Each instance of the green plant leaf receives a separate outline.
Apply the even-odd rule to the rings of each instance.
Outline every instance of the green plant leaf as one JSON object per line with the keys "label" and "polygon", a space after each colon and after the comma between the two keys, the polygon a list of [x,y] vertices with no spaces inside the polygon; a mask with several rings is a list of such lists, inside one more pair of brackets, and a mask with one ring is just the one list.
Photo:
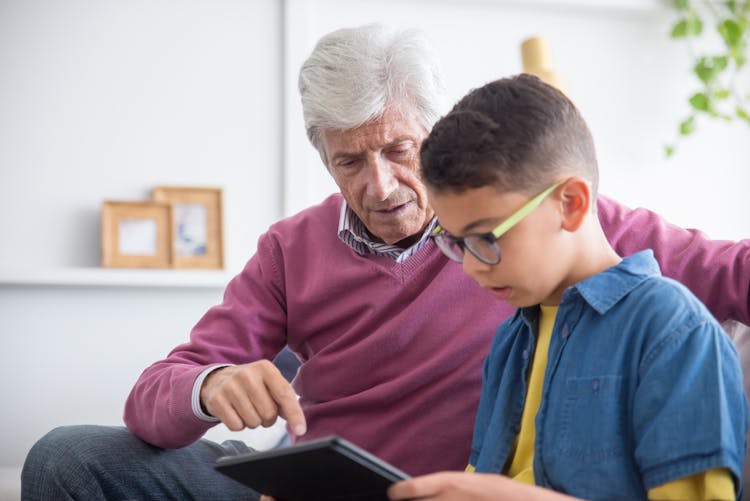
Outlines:
{"label": "green plant leaf", "polygon": [[687,31],[689,36],[698,36],[702,33],[703,29],[703,24],[702,20],[693,14],[693,15],[688,18],[687,23]]}
{"label": "green plant leaf", "polygon": [[718,56],[708,57],[704,56],[699,59],[693,70],[696,75],[704,84],[708,85],[717,79],[718,74],[725,70],[728,66],[728,56]]}
{"label": "green plant leaf", "polygon": [[747,58],[745,54],[745,46],[739,46],[737,47],[732,47],[730,51],[730,55],[732,59],[733,59],[738,70],[744,66],[747,62]]}
{"label": "green plant leaf", "polygon": [[687,20],[681,20],[676,23],[673,27],[670,35],[672,39],[687,38],[688,30]]}
{"label": "green plant leaf", "polygon": [[726,69],[728,65],[729,59],[727,56],[715,56],[711,58],[711,63],[713,67],[717,72],[717,73],[722,71]]}
{"label": "green plant leaf", "polygon": [[718,31],[728,47],[737,47],[742,39],[744,29],[737,22],[732,19],[726,19],[720,23],[718,27]]}
{"label": "green plant leaf", "polygon": [[689,135],[694,131],[696,126],[695,121],[695,117],[691,115],[690,117],[682,121],[679,126],[680,135],[685,136]]}
{"label": "green plant leaf", "polygon": [[675,152],[675,147],[671,145],[666,145],[664,148],[664,152],[666,157],[668,158],[672,157]]}
{"label": "green plant leaf", "polygon": [[746,110],[741,107],[737,107],[736,112],[736,114],[739,118],[744,120],[750,124],[750,114]]}
{"label": "green plant leaf", "polygon": [[710,98],[703,92],[694,94],[690,97],[689,102],[695,110],[704,112],[708,112],[710,108]]}
{"label": "green plant leaf", "polygon": [[729,98],[731,95],[731,91],[727,89],[717,89],[712,92],[712,97],[722,100]]}
{"label": "green plant leaf", "polygon": [[674,0],[674,5],[676,9],[681,10],[685,10],[689,8],[689,1],[687,0]]}
{"label": "green plant leaf", "polygon": [[694,73],[704,84],[708,84],[715,79],[716,73],[711,62],[709,58],[705,57],[701,57],[695,65],[693,69]]}

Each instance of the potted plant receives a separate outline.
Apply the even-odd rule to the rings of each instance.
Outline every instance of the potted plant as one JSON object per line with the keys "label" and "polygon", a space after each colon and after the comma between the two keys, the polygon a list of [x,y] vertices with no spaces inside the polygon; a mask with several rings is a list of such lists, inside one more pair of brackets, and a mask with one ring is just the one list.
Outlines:
{"label": "potted plant", "polygon": [[[678,17],[671,30],[671,39],[687,42],[692,58],[692,72],[697,79],[695,91],[689,97],[690,113],[678,123],[679,138],[691,135],[696,129],[698,116],[729,121],[739,121],[750,127],[750,81],[748,77],[747,54],[750,29],[750,1],[684,0],[671,0]],[[716,52],[708,52],[698,48],[706,46],[707,38],[718,39]],[[666,156],[671,156],[675,150],[675,143],[666,146]]]}

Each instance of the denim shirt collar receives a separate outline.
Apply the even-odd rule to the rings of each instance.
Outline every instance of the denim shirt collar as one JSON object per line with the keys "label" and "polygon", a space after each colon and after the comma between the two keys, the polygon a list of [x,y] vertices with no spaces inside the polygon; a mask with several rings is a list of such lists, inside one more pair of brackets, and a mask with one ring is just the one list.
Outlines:
{"label": "denim shirt collar", "polygon": [[[623,258],[620,263],[574,285],[564,291],[561,305],[569,302],[578,295],[600,314],[604,314],[619,301],[644,281],[651,277],[660,275],[660,269],[651,249],[646,249],[630,256]],[[538,306],[521,308],[524,317],[528,320],[538,318]]]}

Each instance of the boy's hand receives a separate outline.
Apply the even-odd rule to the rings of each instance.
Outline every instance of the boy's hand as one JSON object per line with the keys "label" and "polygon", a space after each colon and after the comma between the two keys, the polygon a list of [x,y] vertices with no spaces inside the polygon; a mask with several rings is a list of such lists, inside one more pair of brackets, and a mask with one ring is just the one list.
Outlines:
{"label": "boy's hand", "polygon": [[562,501],[575,499],[540,487],[520,483],[502,475],[455,472],[442,472],[413,478],[396,483],[389,488],[388,493],[391,500],[424,499],[435,501],[462,501],[468,499],[479,501],[493,501],[499,499],[506,501]]}
{"label": "boy's hand", "polygon": [[290,433],[299,436],[306,432],[306,421],[294,390],[278,369],[268,359],[247,364],[220,368],[210,373],[203,382],[200,392],[201,404],[209,414],[221,420],[230,430],[239,431],[245,428],[269,427],[275,423],[276,419],[280,416],[286,420]]}

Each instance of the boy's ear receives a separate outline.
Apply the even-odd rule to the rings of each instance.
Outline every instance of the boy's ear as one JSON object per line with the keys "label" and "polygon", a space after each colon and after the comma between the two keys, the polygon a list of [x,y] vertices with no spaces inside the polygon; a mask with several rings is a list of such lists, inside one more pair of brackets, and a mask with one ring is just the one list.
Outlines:
{"label": "boy's ear", "polygon": [[591,190],[589,184],[583,179],[576,177],[572,177],[563,183],[560,188],[562,227],[568,231],[576,231],[581,225],[590,212],[591,206]]}

